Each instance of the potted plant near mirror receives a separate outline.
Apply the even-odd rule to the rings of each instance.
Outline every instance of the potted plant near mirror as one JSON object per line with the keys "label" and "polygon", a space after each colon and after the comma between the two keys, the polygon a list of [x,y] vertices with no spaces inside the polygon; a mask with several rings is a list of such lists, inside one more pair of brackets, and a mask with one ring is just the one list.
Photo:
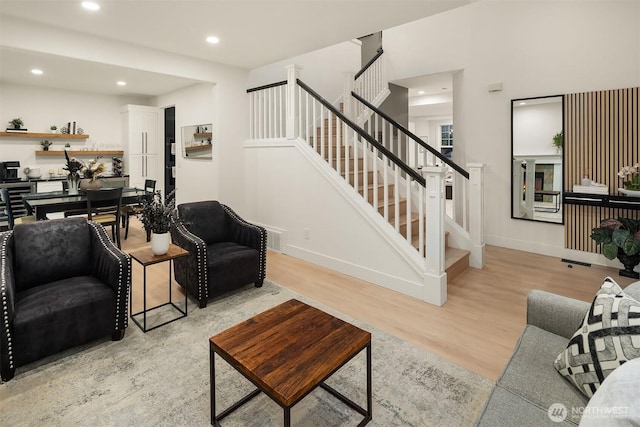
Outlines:
{"label": "potted plant near mirror", "polygon": [[613,260],[617,257],[619,261],[623,264],[625,268],[619,271],[619,275],[636,279],[640,278],[640,273],[634,271],[635,266],[640,263],[640,220],[629,218],[620,218],[616,219],[606,219],[601,222],[599,227],[593,228],[591,237],[596,243],[601,245],[602,254],[609,259]]}
{"label": "potted plant near mirror", "polygon": [[141,196],[140,199],[141,210],[137,215],[143,224],[145,230],[151,232],[151,248],[154,255],[164,255],[168,250],[170,242],[170,235],[171,215],[175,207],[175,191],[170,192],[164,201],[160,190],[153,193]]}
{"label": "potted plant near mirror", "polygon": [[563,132],[558,132],[560,133],[556,133],[553,137],[553,144],[556,148],[556,152],[558,153],[562,150],[563,144]]}
{"label": "potted plant near mirror", "polygon": [[57,133],[57,125],[51,125],[50,127],[51,133],[55,133],[53,134]]}

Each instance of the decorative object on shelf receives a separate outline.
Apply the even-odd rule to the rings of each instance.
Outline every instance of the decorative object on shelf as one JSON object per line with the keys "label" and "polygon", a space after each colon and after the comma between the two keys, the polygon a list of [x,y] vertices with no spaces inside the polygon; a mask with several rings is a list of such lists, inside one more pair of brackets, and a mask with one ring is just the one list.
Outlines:
{"label": "decorative object on shelf", "polygon": [[618,188],[618,192],[626,196],[633,197],[639,197],[640,199],[640,190],[633,190]]}
{"label": "decorative object on shelf", "polygon": [[83,128],[78,127],[77,129],[77,133],[80,134],[84,134],[84,132]]}
{"label": "decorative object on shelf", "polygon": [[67,127],[62,127],[60,130],[61,133],[64,134],[69,134],[69,131]]}
{"label": "decorative object on shelf", "polygon": [[623,186],[625,190],[640,191],[640,164],[636,163],[635,165],[631,166],[625,166],[618,172],[618,176],[623,180]]}
{"label": "decorative object on shelf", "polygon": [[122,158],[118,157],[113,157],[112,160],[112,171],[115,176],[122,176],[123,168],[123,163]]}
{"label": "decorative object on shelf", "polygon": [[560,133],[556,133],[553,137],[553,144],[556,148],[556,152],[559,153],[561,152],[563,145],[563,132],[558,132]]}
{"label": "decorative object on shelf", "polygon": [[71,148],[71,146],[69,142],[67,142],[66,141],[65,146],[66,149]]}
{"label": "decorative object on shelf", "polygon": [[[13,129],[21,129],[21,128],[24,123],[22,119],[20,118],[15,118],[9,121],[9,122],[13,127]],[[9,130],[8,128],[7,130]]]}
{"label": "decorative object on shelf", "polygon": [[50,128],[51,132],[53,133],[57,133],[57,125],[51,125]]}
{"label": "decorative object on shelf", "polygon": [[175,207],[175,190],[168,194],[165,201],[163,202],[161,191],[159,190],[151,194],[141,196],[140,199],[141,210],[137,215],[143,224],[145,230],[152,232],[151,242],[153,255],[164,255],[168,250],[170,241],[169,237],[169,233],[171,221],[171,215]]}
{"label": "decorative object on shelf", "polygon": [[623,264],[625,268],[619,271],[619,275],[639,279],[640,274],[634,271],[634,267],[640,263],[640,220],[629,218],[619,218],[617,219],[606,219],[601,222],[599,227],[593,229],[591,237],[596,243],[601,245],[602,254],[609,259],[617,258]]}
{"label": "decorative object on shelf", "polygon": [[44,151],[48,151],[50,146],[52,145],[52,142],[48,140],[44,140],[40,142],[40,144],[43,148]]}

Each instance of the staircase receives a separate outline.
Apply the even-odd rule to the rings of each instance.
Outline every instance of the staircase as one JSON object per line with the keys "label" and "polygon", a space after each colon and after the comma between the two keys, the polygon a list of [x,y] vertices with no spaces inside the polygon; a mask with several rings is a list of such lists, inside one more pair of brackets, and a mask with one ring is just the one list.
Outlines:
{"label": "staircase", "polygon": [[[386,116],[377,109],[388,91],[379,53],[369,69],[362,71],[357,81],[346,78],[342,99],[344,103],[337,108],[299,79],[300,67],[294,64],[286,66],[287,80],[247,90],[250,102],[249,118],[251,146],[266,149],[267,158],[277,159],[270,147],[292,146],[324,177],[324,181],[337,191],[345,205],[340,206],[348,217],[347,223],[375,234],[376,246],[368,246],[364,241],[352,240],[346,245],[356,252],[341,253],[346,259],[334,258],[333,251],[300,240],[299,233],[294,236],[296,243],[288,245],[292,252],[338,270],[440,306],[447,301],[447,283],[471,266],[482,269],[484,262],[484,245],[482,241],[482,174],[483,164],[469,164],[466,171]],[[444,199],[445,175],[449,170],[454,174],[454,198],[449,202]],[[296,219],[275,226],[298,228],[301,223]],[[251,156],[257,167],[268,168],[259,157]],[[270,204],[258,192],[255,205]],[[315,222],[326,226],[331,223],[319,217]],[[448,202],[452,204],[452,215],[447,217]],[[377,127],[382,120],[386,120],[381,131]],[[351,231],[343,228],[342,233],[347,235]],[[279,140],[272,146],[268,140]]]}
{"label": "staircase", "polygon": [[[408,228],[406,224],[410,223],[410,230],[417,230],[420,222],[420,216],[413,207],[408,219],[407,211],[408,205],[407,197],[398,196],[397,204],[396,198],[395,183],[387,184],[387,194],[385,199],[385,186],[381,184],[383,177],[378,170],[376,179],[374,179],[374,171],[365,169],[365,162],[362,156],[354,157],[353,148],[345,146],[344,133],[338,130],[338,117],[333,115],[324,119],[324,129],[320,126],[316,127],[313,137],[309,137],[309,143],[324,160],[346,180],[350,185],[355,187],[356,181],[358,193],[364,197],[365,185],[367,194],[365,198],[370,205],[377,209],[381,216],[385,216],[385,205],[388,221],[406,240]],[[469,250],[454,248],[449,246],[448,232],[445,232],[445,270],[448,280],[452,280],[469,267]],[[411,241],[411,245],[419,251],[419,236],[413,231]],[[342,114],[345,105],[341,102],[339,110]],[[423,246],[423,253],[427,250]],[[372,204],[377,200],[376,206]],[[426,221],[426,215],[422,219]],[[398,220],[396,225],[396,214]],[[374,198],[374,193],[378,194]]]}

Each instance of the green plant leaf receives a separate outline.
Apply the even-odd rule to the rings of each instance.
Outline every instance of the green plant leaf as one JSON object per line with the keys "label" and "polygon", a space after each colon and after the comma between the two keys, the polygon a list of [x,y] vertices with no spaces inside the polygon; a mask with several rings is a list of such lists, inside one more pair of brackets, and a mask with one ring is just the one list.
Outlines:
{"label": "green plant leaf", "polygon": [[591,238],[596,241],[595,242],[599,244],[606,243],[610,243],[612,240],[612,232],[610,229],[594,228],[592,231]]}
{"label": "green plant leaf", "polygon": [[615,243],[611,242],[607,243],[602,244],[602,254],[606,257],[611,260],[615,259],[617,256],[618,251],[618,247]]}
{"label": "green plant leaf", "polygon": [[623,229],[617,229],[619,230],[614,230],[612,234],[612,240],[618,247],[623,248],[627,239],[631,237],[631,233],[627,230]]}
{"label": "green plant leaf", "polygon": [[627,255],[635,255],[639,253],[640,253],[640,240],[637,240],[631,236],[624,242],[622,248]]}
{"label": "green plant leaf", "polygon": [[631,218],[618,218],[619,221],[623,224],[623,228],[627,230],[632,234],[635,234],[640,228],[640,220],[636,220]]}

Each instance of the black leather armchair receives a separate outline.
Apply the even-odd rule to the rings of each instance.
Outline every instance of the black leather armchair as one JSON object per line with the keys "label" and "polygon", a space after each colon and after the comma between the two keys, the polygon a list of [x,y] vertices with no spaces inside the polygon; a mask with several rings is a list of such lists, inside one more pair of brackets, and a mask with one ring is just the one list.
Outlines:
{"label": "black leather armchair", "polygon": [[114,245],[101,225],[82,218],[67,218],[16,225],[14,230],[0,234],[0,302],[2,306],[2,323],[0,327],[0,372],[3,382],[13,378],[16,368],[55,353],[111,334],[112,341],[122,339],[128,323],[127,301],[131,282],[131,258]]}
{"label": "black leather armchair", "polygon": [[172,217],[171,235],[173,243],[189,251],[189,256],[180,258],[174,260],[175,279],[194,298],[198,300],[200,309],[206,307],[209,298],[253,282],[256,287],[261,287],[265,278],[266,264],[266,230],[243,220],[229,207],[216,201],[202,201],[178,205]]}

